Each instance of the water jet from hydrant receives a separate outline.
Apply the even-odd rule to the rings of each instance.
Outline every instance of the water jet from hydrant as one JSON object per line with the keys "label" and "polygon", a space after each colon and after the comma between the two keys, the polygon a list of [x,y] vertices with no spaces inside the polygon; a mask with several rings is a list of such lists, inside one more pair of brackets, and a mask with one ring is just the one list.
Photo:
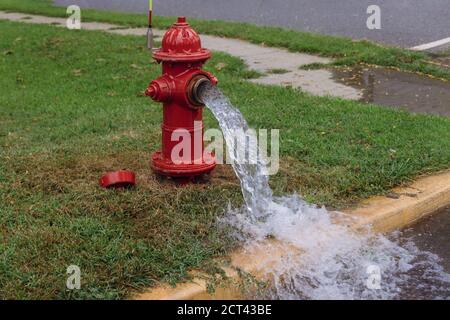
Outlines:
{"label": "water jet from hydrant", "polygon": [[[302,255],[292,254],[283,258],[265,271],[271,280],[273,285],[263,298],[290,299],[391,299],[450,298],[450,277],[439,264],[439,258],[431,253],[421,251],[410,241],[401,247],[398,240],[372,233],[369,228],[363,233],[356,233],[344,224],[337,224],[333,222],[331,213],[324,209],[307,203],[299,196],[273,197],[264,166],[260,160],[256,164],[240,163],[234,157],[233,168],[240,181],[246,206],[236,209],[229,209],[219,222],[234,228],[236,237],[250,248],[260,245],[267,249],[267,237],[271,236],[301,251]],[[233,158],[241,147],[233,139],[235,130],[249,129],[247,123],[242,115],[215,86],[204,84],[199,92],[201,99],[217,119],[225,137],[228,155]],[[248,152],[258,152],[257,148]]]}

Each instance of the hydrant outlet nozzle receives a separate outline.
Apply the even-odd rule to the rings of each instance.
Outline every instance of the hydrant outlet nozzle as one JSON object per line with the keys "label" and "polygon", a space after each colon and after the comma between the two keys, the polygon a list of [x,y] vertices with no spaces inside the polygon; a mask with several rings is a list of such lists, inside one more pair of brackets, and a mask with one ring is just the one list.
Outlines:
{"label": "hydrant outlet nozzle", "polygon": [[191,80],[188,86],[188,90],[187,92],[188,98],[192,105],[196,107],[200,107],[204,106],[204,103],[201,97],[201,92],[204,87],[209,84],[213,84],[213,81],[212,81],[207,77],[203,75],[198,75]]}
{"label": "hydrant outlet nozzle", "polygon": [[172,81],[171,81],[164,77],[159,78],[159,79],[152,81],[148,87],[145,92],[145,95],[150,97],[155,101],[160,102],[169,101],[172,96],[172,89],[173,85]]}

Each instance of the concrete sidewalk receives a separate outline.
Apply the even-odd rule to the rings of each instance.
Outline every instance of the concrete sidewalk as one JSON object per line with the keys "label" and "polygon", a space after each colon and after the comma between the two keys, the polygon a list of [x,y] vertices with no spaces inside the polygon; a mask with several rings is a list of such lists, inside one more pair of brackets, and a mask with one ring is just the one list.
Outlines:
{"label": "concrete sidewalk", "polygon": [[[300,53],[293,53],[283,49],[256,45],[242,40],[223,38],[206,35],[201,35],[203,46],[214,51],[221,51],[241,59],[252,69],[264,74],[264,76],[250,81],[261,84],[290,86],[303,90],[314,95],[325,96],[333,96],[348,99],[359,99],[363,96],[360,90],[335,81],[332,74],[329,70],[299,70],[301,66],[313,63],[330,63],[331,59]],[[62,27],[66,26],[66,18],[49,17],[19,13],[13,13],[0,11],[0,19],[27,23],[48,24]],[[82,29],[89,30],[98,30],[114,34],[142,36],[144,42],[147,28],[124,28],[120,26],[107,23],[89,22],[82,22]],[[160,38],[165,32],[161,30],[156,30],[155,35]],[[270,73],[274,70],[283,70],[283,73]]]}

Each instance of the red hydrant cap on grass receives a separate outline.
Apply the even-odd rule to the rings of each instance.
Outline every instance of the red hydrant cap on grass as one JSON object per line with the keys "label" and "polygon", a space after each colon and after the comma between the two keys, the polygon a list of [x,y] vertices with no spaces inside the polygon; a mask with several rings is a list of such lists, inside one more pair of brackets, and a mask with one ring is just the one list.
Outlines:
{"label": "red hydrant cap on grass", "polygon": [[204,61],[210,58],[211,54],[209,50],[202,48],[200,37],[190,26],[186,21],[186,17],[179,17],[177,23],[173,24],[172,26],[165,34],[162,41],[162,47],[153,54],[154,59],[158,61],[173,61],[175,62]]}
{"label": "red hydrant cap on grass", "polygon": [[101,187],[106,188],[111,188],[120,189],[133,187],[135,184],[135,173],[131,171],[121,170],[122,171],[111,172],[107,173],[100,178],[99,183]]}

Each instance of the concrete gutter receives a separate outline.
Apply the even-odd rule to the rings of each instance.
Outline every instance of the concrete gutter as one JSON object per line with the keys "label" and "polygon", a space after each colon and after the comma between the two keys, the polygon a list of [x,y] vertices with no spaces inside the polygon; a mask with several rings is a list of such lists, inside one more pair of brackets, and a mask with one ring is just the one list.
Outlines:
{"label": "concrete gutter", "polygon": [[[375,232],[388,232],[403,228],[440,209],[450,204],[450,170],[434,175],[421,178],[406,187],[395,188],[386,196],[377,196],[364,201],[355,209],[345,210],[343,212],[356,219],[353,226],[355,230],[370,225]],[[216,300],[245,299],[245,294],[238,288],[241,280],[240,274],[235,270],[240,270],[252,275],[255,279],[261,279],[262,272],[285,255],[302,254],[298,250],[275,240],[269,240],[266,245],[262,245],[254,248],[241,249],[230,254],[230,265],[223,268],[228,279],[215,289],[215,293],[208,292],[208,283],[205,277],[198,273],[192,273],[193,278],[192,282],[180,284],[175,287],[165,285],[148,289],[148,291],[136,295],[131,299],[144,300]]]}

